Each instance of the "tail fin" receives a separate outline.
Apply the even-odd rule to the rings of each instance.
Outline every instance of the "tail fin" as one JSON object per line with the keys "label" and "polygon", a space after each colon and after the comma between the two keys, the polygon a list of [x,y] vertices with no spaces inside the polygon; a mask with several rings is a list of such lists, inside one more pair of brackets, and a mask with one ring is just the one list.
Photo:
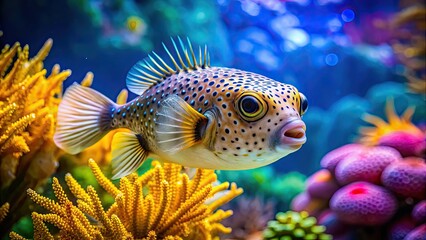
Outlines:
{"label": "tail fin", "polygon": [[100,93],[90,88],[75,83],[69,87],[65,93],[58,110],[56,132],[54,136],[54,140],[57,145],[64,150],[72,154],[75,154],[94,144],[102,138],[109,130],[110,123],[112,119],[110,116],[111,109],[117,105],[115,103]]}

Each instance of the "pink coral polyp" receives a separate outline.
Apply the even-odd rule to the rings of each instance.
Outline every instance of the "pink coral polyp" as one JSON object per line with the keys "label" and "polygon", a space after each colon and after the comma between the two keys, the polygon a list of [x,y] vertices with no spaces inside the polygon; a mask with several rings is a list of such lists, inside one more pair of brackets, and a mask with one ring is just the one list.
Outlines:
{"label": "pink coral polyp", "polygon": [[344,159],[346,157],[351,154],[355,154],[364,148],[364,146],[359,144],[348,144],[331,151],[324,156],[321,161],[321,165],[322,167],[327,169],[328,170],[333,174],[338,163]]}
{"label": "pink coral polyp", "polygon": [[384,169],[391,163],[395,161],[401,160],[401,156],[398,151],[392,148],[388,147],[371,147],[367,148],[356,154],[351,154],[348,156],[338,164],[335,171],[335,175],[338,182],[343,185],[353,182],[358,181],[365,181],[373,183],[379,184],[381,180],[381,175]]}
{"label": "pink coral polyp", "polygon": [[384,186],[398,194],[404,197],[411,197],[421,199],[426,199],[426,164],[424,160],[420,158],[410,157],[412,158],[406,158],[402,161],[398,161],[391,164],[385,169],[382,175],[382,182]]}
{"label": "pink coral polyp", "polygon": [[397,209],[397,201],[393,195],[390,192],[383,188],[367,182],[355,182],[344,187],[337,191],[333,196],[330,202],[330,207],[336,214],[340,220],[346,223],[360,225],[370,225],[368,226],[379,225],[385,223],[391,219]]}
{"label": "pink coral polyp", "polygon": [[425,135],[421,134],[415,134],[408,132],[404,132],[400,131],[398,132],[392,132],[388,134],[381,137],[378,143],[379,145],[392,147],[398,150],[401,154],[401,155],[405,157],[410,156],[417,156],[421,157],[424,154],[426,147]]}

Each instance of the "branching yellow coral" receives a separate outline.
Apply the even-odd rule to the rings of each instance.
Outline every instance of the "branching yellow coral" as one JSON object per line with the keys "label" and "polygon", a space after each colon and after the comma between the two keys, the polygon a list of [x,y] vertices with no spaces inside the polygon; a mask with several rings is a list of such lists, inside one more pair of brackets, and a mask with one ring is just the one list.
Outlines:
{"label": "branching yellow coral", "polygon": [[7,214],[9,210],[9,203],[7,203],[3,204],[0,208],[0,224],[3,221]]}
{"label": "branching yellow coral", "polygon": [[405,132],[409,133],[413,135],[423,136],[424,134],[420,129],[411,122],[411,118],[414,112],[414,107],[407,108],[400,118],[395,112],[393,100],[388,100],[386,104],[386,115],[389,121],[387,122],[376,116],[368,114],[364,115],[364,120],[369,123],[375,126],[371,127],[362,127],[360,130],[361,135],[360,142],[366,145],[377,145],[382,137],[390,133],[395,132]]}
{"label": "branching yellow coral", "polygon": [[24,211],[23,204],[25,200],[25,190],[30,187],[34,188],[47,178],[56,170],[58,149],[54,144],[52,139],[56,122],[56,116],[58,105],[61,99],[62,83],[72,72],[68,70],[61,71],[58,65],[54,66],[49,76],[43,66],[43,61],[47,56],[52,46],[52,40],[48,39],[35,57],[29,59],[29,46],[21,47],[18,42],[11,47],[6,45],[0,53],[0,185],[1,189],[0,204],[9,202],[11,215],[3,223],[0,232],[0,238],[21,215],[20,211]]}
{"label": "branching yellow coral", "polygon": [[[53,239],[53,235],[48,230],[45,223],[49,223],[59,228],[59,235],[61,239],[198,239],[211,239],[219,233],[230,233],[231,229],[224,226],[219,222],[232,215],[232,211],[217,210],[217,208],[241,194],[242,190],[233,183],[228,191],[229,183],[216,184],[216,175],[213,170],[198,169],[192,180],[184,173],[180,165],[166,163],[162,166],[159,162],[153,161],[151,169],[139,177],[135,173],[121,179],[118,187],[105,177],[96,163],[90,159],[89,164],[96,179],[105,190],[115,198],[115,202],[105,211],[97,194],[93,187],[89,186],[84,190],[70,174],[66,175],[66,183],[71,192],[77,200],[76,206],[69,200],[56,177],[53,181],[53,189],[57,202],[42,196],[30,189],[28,194],[34,202],[48,210],[51,213],[43,214],[33,213],[34,233],[34,239]],[[15,239],[24,239],[16,233],[11,233],[10,238]]]}

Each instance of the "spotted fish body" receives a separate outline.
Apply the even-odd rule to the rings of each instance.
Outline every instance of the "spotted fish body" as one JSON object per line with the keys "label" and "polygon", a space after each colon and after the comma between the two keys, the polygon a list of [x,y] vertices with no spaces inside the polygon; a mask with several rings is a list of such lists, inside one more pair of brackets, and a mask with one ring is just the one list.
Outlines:
{"label": "spotted fish body", "polygon": [[[135,65],[129,73],[127,81],[130,90],[141,95],[125,105],[117,106],[94,90],[76,85],[64,95],[64,112],[59,109],[57,134],[55,140],[59,146],[71,152],[77,152],[92,144],[110,130],[120,128],[129,128],[133,133],[115,134],[113,142],[113,168],[117,176],[121,177],[134,171],[147,156],[159,157],[163,161],[178,163],[190,167],[218,169],[249,169],[269,164],[300,148],[306,140],[304,133],[306,127],[300,119],[307,107],[305,98],[294,86],[278,82],[261,75],[236,69],[217,67],[209,67],[207,63],[208,56],[205,51],[203,64],[200,50],[199,65],[189,44],[192,55],[192,62],[186,50],[182,45],[188,68],[176,49],[181,66],[171,57],[176,69],[172,69],[160,59]],[[93,104],[94,99],[102,100],[96,114],[100,134],[93,139],[89,139],[82,143],[78,142],[79,137],[74,137],[75,142],[71,143],[66,141],[76,135],[75,131],[83,126],[74,115],[88,111],[82,104],[69,104],[77,99],[81,103],[82,99],[75,96],[80,95],[90,95],[88,104]],[[77,132],[78,136],[88,136]]]}

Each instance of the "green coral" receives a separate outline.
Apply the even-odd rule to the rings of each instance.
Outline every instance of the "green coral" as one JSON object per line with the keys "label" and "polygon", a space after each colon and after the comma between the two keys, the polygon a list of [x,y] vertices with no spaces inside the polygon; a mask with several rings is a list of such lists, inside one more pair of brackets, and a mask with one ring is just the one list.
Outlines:
{"label": "green coral", "polygon": [[315,217],[310,216],[306,211],[298,212],[288,211],[285,213],[281,212],[276,215],[276,220],[269,221],[267,227],[263,233],[264,239],[271,240],[277,240],[306,239],[318,239],[325,240],[332,239],[331,235],[325,233],[326,228],[321,225],[317,225],[317,221]]}

